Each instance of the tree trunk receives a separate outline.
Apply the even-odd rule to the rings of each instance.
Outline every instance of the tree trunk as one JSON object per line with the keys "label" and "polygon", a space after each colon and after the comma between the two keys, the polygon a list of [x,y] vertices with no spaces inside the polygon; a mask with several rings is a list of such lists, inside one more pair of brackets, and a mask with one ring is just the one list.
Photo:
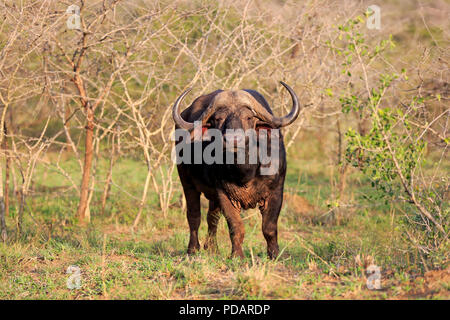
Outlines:
{"label": "tree trunk", "polygon": [[1,165],[0,166],[0,215],[0,235],[3,242],[5,242],[7,238],[6,226],[5,215],[5,208],[3,186],[2,182],[3,178],[3,169]]}
{"label": "tree trunk", "polygon": [[110,159],[109,168],[106,179],[104,189],[102,196],[101,205],[101,214],[104,215],[106,204],[111,189],[112,173],[113,168],[115,160],[115,134],[112,135],[111,144],[111,152]]}
{"label": "tree trunk", "polygon": [[[25,191],[23,186],[20,191],[19,198],[19,208],[17,224],[17,235],[20,236],[22,232],[23,218],[24,207],[25,197]],[[23,185],[25,185],[25,182],[23,182]]]}
{"label": "tree trunk", "polygon": [[4,147],[6,160],[5,158],[5,182],[4,195],[5,211],[5,215],[9,217],[9,190],[10,170],[10,163],[11,159],[10,158],[10,154],[8,150],[8,147],[6,133],[6,126],[5,128]]}
{"label": "tree trunk", "polygon": [[88,208],[88,201],[90,180],[93,155],[94,117],[94,113],[92,109],[90,104],[88,104],[86,109],[87,115],[87,120],[85,142],[85,153],[82,179],[80,191],[80,200],[77,213],[79,219],[82,224],[90,221],[90,216]]}
{"label": "tree trunk", "polygon": [[[0,185],[1,192],[0,217],[0,227],[1,239],[6,242],[7,237],[6,218],[9,214],[9,174],[10,160],[8,151],[7,134],[7,130],[6,123],[4,123],[3,149],[5,153],[5,184],[3,189]],[[0,184],[4,183],[3,182],[3,176],[0,171]]]}
{"label": "tree trunk", "polygon": [[149,186],[150,182],[150,179],[152,175],[151,169],[151,165],[149,164],[147,164],[147,169],[148,169],[143,192],[141,200],[139,206],[138,213],[134,221],[132,228],[133,231],[137,226],[140,220],[141,215],[144,207],[147,196]]}

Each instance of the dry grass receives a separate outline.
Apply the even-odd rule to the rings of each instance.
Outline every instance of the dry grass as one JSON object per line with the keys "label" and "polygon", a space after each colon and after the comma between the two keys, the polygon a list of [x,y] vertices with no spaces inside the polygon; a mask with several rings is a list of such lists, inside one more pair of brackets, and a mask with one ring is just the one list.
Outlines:
{"label": "dry grass", "polygon": [[[364,12],[371,1],[242,1],[105,1],[85,1],[82,7],[83,32],[66,28],[68,3],[46,0],[8,1],[0,2],[0,10],[5,17],[0,23],[0,129],[1,158],[1,202],[10,195],[6,224],[8,239],[0,244],[0,299],[229,299],[365,299],[449,298],[448,256],[427,272],[416,249],[405,237],[400,228],[405,208],[397,199],[386,203],[378,201],[369,181],[353,168],[343,169],[346,130],[351,127],[366,131],[365,122],[352,113],[344,114],[339,99],[349,88],[363,95],[365,83],[360,79],[361,66],[353,65],[350,77],[342,73],[343,58],[332,49],[341,44],[336,26]],[[191,258],[185,255],[188,231],[178,176],[170,159],[172,123],[169,108],[182,90],[193,85],[195,96],[221,88],[250,88],[259,90],[271,103],[276,114],[286,113],[289,99],[278,84],[281,79],[296,89],[303,107],[298,121],[284,131],[288,155],[285,203],[281,214],[279,231],[282,254],[277,261],[267,261],[258,210],[243,213],[246,228],[245,261],[229,260],[229,235],[223,220],[219,229],[220,252],[216,257],[203,252]],[[412,126],[423,129],[428,163],[419,177],[428,183],[440,182],[444,200],[448,200],[448,175],[450,164],[447,159],[449,79],[449,2],[383,1],[381,30],[361,29],[370,48],[391,35],[397,46],[369,65],[368,86],[376,86],[380,73],[408,71],[409,84],[399,83],[386,99],[394,106],[415,94],[428,99],[417,110]],[[82,228],[76,218],[83,168],[88,105],[94,106],[93,159],[88,191],[88,213],[93,221]],[[370,261],[382,266],[382,291],[367,290],[365,269]],[[72,291],[66,288],[68,265],[78,265],[82,269],[83,287]],[[200,235],[207,234],[203,220]]]}

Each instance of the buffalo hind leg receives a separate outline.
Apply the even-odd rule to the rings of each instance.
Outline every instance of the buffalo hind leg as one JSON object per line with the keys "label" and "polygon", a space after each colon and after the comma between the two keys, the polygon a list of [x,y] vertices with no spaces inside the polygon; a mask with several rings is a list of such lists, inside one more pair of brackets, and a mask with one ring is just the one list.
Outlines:
{"label": "buffalo hind leg", "polygon": [[187,218],[190,230],[190,238],[187,253],[192,254],[199,250],[200,246],[198,238],[198,232],[201,220],[200,195],[198,191],[191,189],[187,189],[189,190],[184,190],[185,194],[186,201],[187,207]]}
{"label": "buffalo hind leg", "polygon": [[270,259],[275,259],[279,253],[279,249],[277,237],[277,227],[278,219],[282,204],[283,194],[282,189],[280,194],[273,194],[267,201],[264,207],[260,208],[262,216],[262,231],[267,243],[267,253]]}
{"label": "buffalo hind leg", "polygon": [[221,214],[220,207],[217,202],[210,200],[209,203],[209,207],[207,215],[208,233],[206,241],[203,248],[214,252],[218,252],[217,240],[216,236],[218,223],[220,219]]}

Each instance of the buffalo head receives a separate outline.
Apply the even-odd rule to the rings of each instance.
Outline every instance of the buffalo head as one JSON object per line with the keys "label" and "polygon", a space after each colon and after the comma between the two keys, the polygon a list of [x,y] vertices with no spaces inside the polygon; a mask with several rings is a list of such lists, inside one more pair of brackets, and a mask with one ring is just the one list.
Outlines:
{"label": "buffalo head", "polygon": [[[280,82],[290,93],[293,102],[291,111],[285,117],[277,117],[273,115],[265,99],[258,93],[252,90],[233,90],[219,91],[214,95],[206,108],[196,121],[200,122],[203,129],[203,133],[208,129],[213,128],[221,131],[225,141],[223,142],[229,142],[231,137],[237,144],[245,135],[234,134],[227,134],[227,131],[234,131],[241,130],[244,132],[252,128],[257,131],[261,128],[268,129],[277,129],[288,125],[295,121],[298,116],[300,108],[299,107],[298,99],[293,89],[283,82]],[[173,107],[173,118],[177,126],[184,129],[192,132],[195,123],[186,121],[181,117],[179,109],[180,105],[184,98],[192,89],[187,89],[177,99]]]}

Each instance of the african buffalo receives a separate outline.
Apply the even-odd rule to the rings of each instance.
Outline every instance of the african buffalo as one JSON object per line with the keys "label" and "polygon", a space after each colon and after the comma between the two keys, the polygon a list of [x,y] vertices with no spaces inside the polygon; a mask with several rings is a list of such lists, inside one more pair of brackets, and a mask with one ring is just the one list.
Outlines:
{"label": "african buffalo", "polygon": [[[270,258],[276,258],[279,252],[277,237],[277,223],[283,200],[283,192],[286,169],[286,156],[282,136],[278,129],[294,123],[300,110],[297,95],[287,84],[280,82],[290,93],[293,103],[292,108],[288,115],[281,117],[274,116],[268,103],[261,94],[253,90],[219,90],[199,97],[180,115],[180,104],[190,89],[180,95],[173,106],[173,118],[177,129],[188,132],[192,137],[196,131],[194,123],[201,125],[200,135],[204,135],[213,129],[222,133],[224,153],[238,153],[237,143],[242,141],[246,149],[244,163],[226,163],[222,162],[210,163],[201,162],[191,163],[178,163],[177,167],[187,204],[187,217],[190,230],[190,239],[188,247],[189,254],[199,249],[198,231],[201,219],[200,196],[202,192],[209,201],[209,209],[207,214],[208,234],[204,247],[208,249],[217,250],[216,232],[221,213],[225,216],[229,229],[232,246],[232,256],[243,257],[242,245],[244,237],[244,225],[240,215],[240,210],[259,207],[262,216],[262,231],[267,243],[267,253]],[[269,174],[262,174],[263,165],[259,159],[254,163],[249,163],[250,138],[246,135],[231,136],[227,133],[231,130],[253,130],[257,133],[264,129],[268,141],[277,142],[278,157],[271,160],[277,162],[276,170]],[[195,140],[191,141],[177,141],[176,145],[183,143],[193,149],[193,158],[197,149],[193,145],[200,143],[200,153],[213,141]],[[253,147],[259,149],[263,147],[259,141]],[[225,148],[225,145],[230,146],[230,141],[233,148]]]}

